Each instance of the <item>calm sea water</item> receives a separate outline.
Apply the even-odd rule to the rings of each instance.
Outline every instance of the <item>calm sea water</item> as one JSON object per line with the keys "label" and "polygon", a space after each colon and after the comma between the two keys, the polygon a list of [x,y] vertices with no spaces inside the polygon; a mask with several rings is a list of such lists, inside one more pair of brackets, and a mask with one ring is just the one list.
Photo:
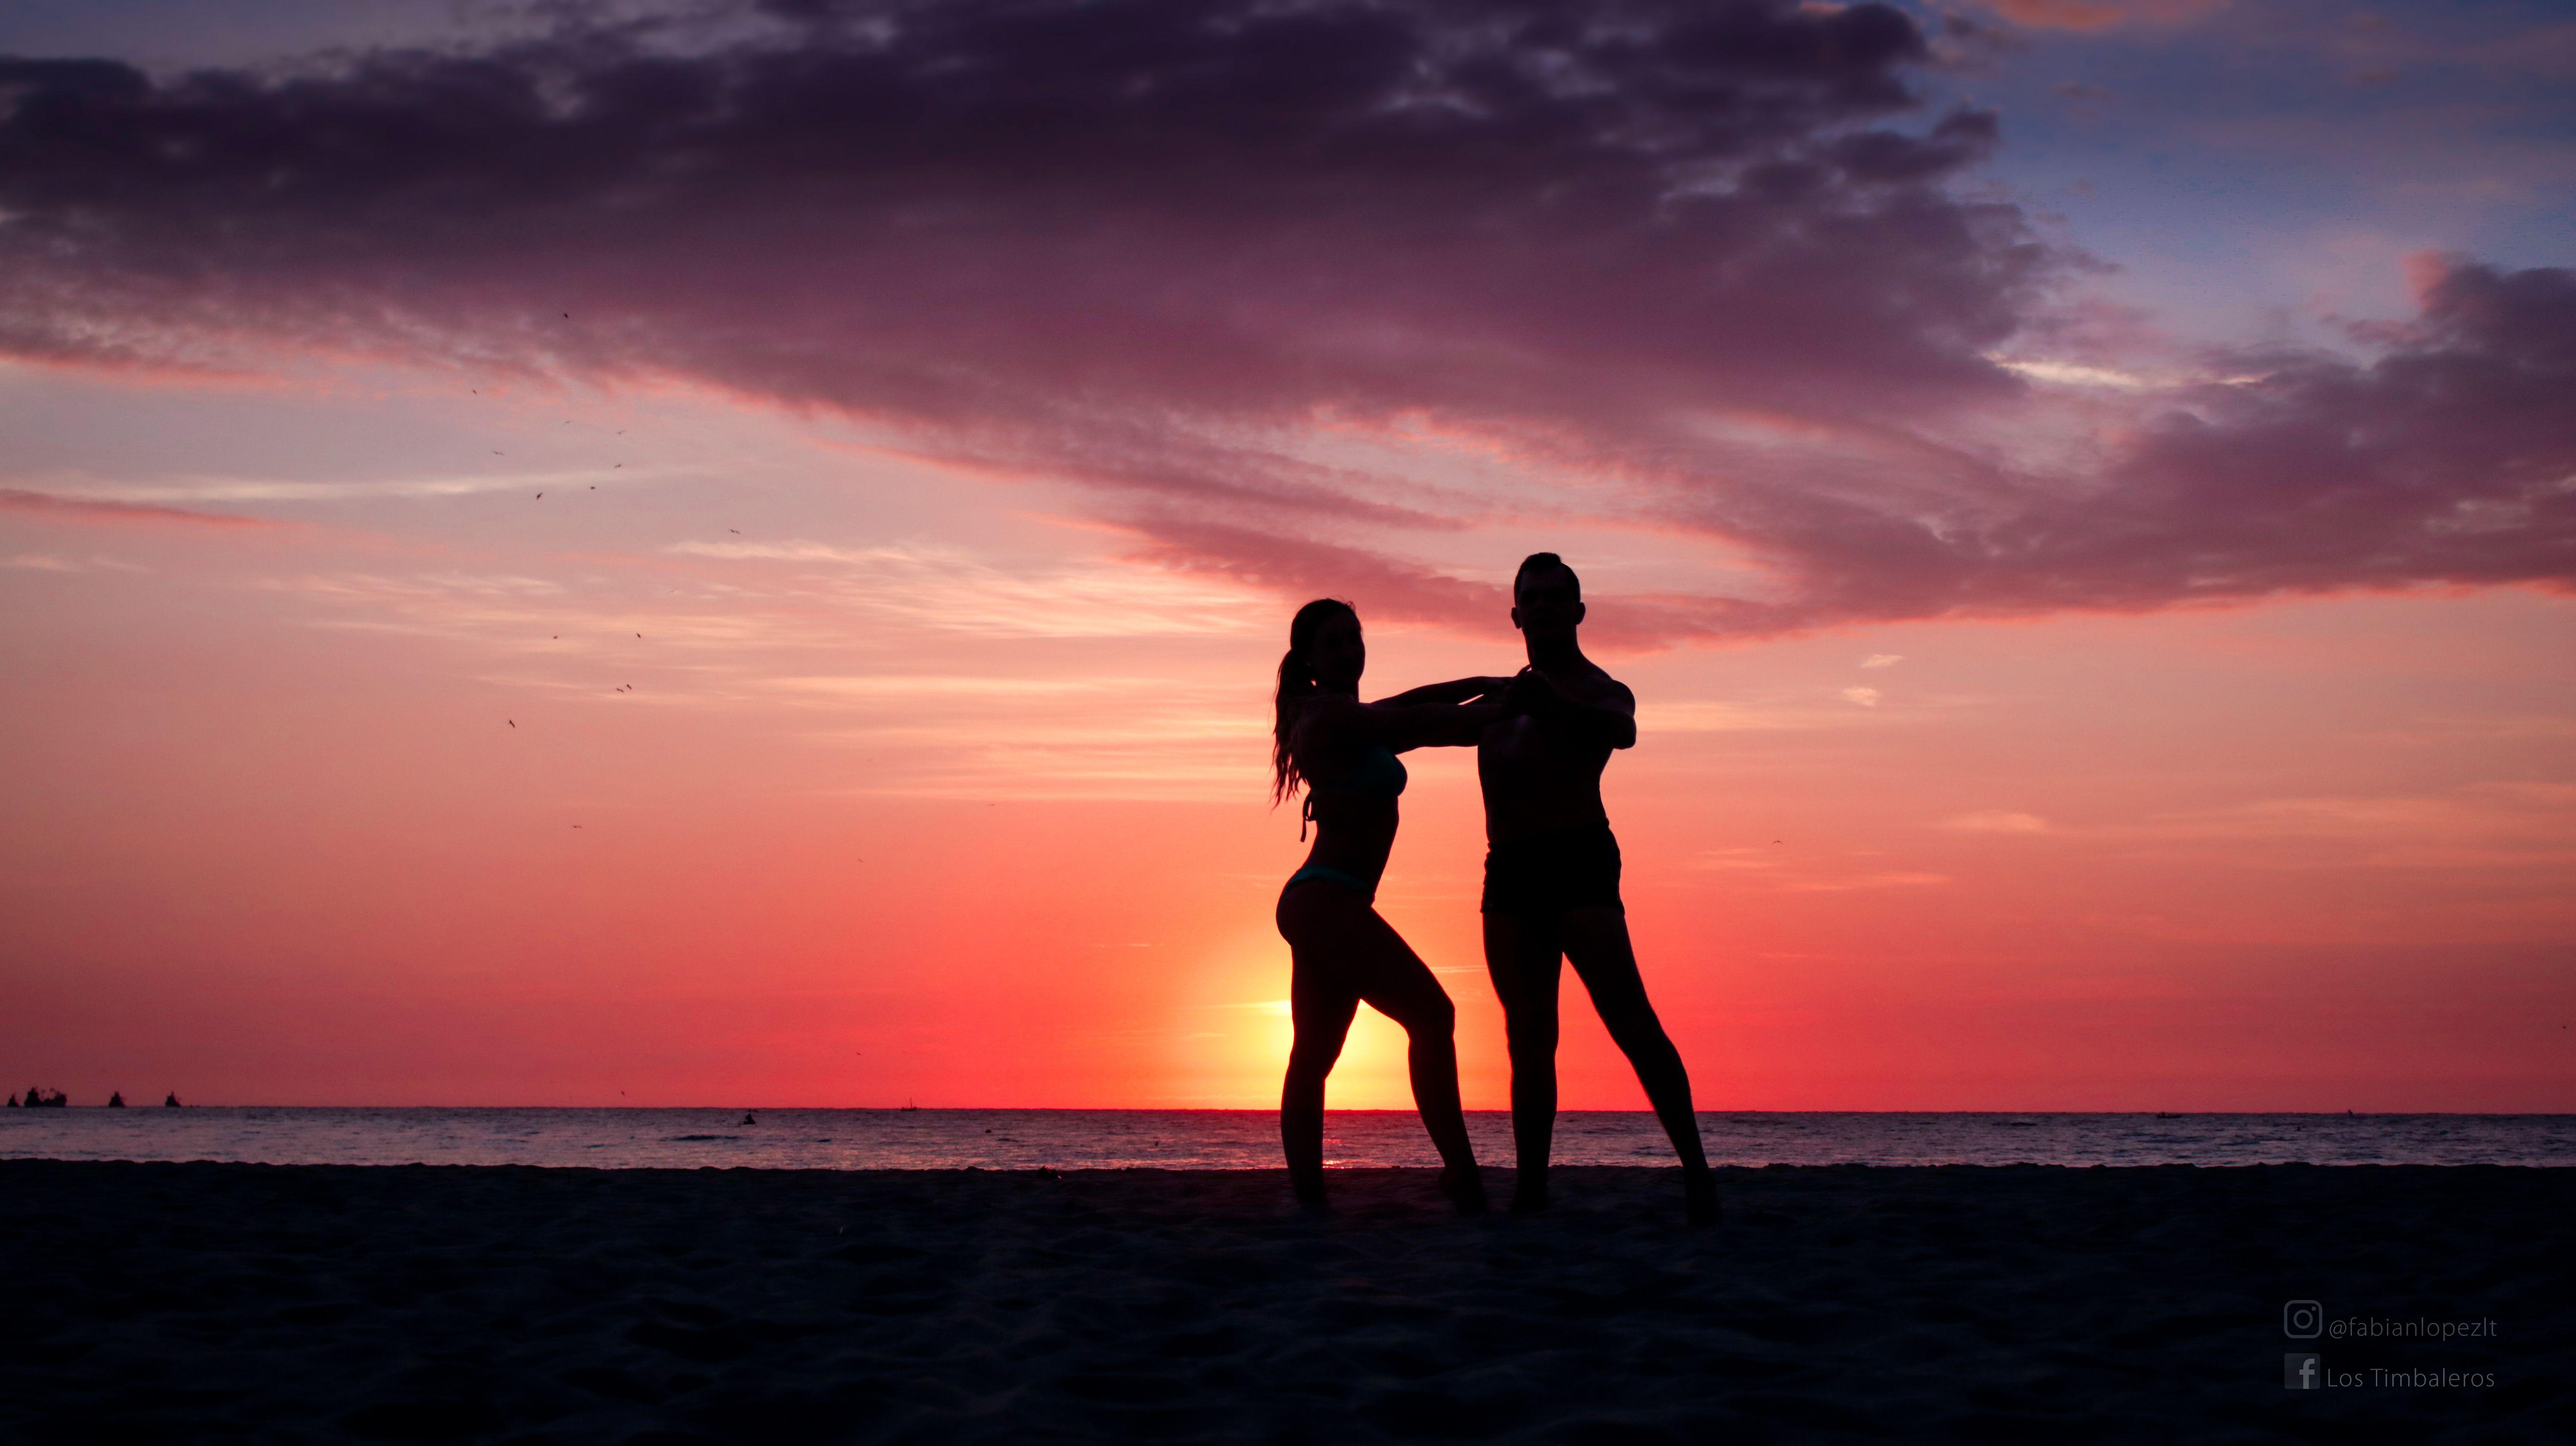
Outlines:
{"label": "calm sea water", "polygon": [[[931,1168],[1275,1168],[1279,1162],[1275,1115],[1265,1111],[963,1110],[759,1110],[750,1124],[740,1109],[364,1108],[0,1109],[0,1158],[227,1161],[284,1164],[503,1164],[604,1167]],[[2000,1113],[1728,1113],[1700,1116],[1709,1156],[1718,1164],[2233,1165],[2265,1163],[2576,1165],[2576,1115],[2416,1115]],[[1668,1163],[1671,1152],[1651,1114],[1568,1111],[1558,1121],[1555,1158],[1566,1165]],[[1346,1166],[1434,1165],[1437,1160],[1410,1112],[1336,1112],[1328,1117],[1328,1158]],[[1510,1163],[1509,1115],[1476,1111],[1468,1118],[1480,1159]]]}

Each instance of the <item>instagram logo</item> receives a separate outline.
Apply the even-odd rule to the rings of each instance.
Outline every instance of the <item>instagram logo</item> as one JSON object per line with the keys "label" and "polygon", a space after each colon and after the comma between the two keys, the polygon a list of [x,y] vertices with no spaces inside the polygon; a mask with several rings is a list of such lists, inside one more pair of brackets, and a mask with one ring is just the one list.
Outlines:
{"label": "instagram logo", "polygon": [[2295,1339],[2315,1339],[2321,1335],[2323,1328],[2323,1314],[2320,1302],[2313,1300],[2293,1300],[2284,1304],[2283,1323],[2285,1336]]}

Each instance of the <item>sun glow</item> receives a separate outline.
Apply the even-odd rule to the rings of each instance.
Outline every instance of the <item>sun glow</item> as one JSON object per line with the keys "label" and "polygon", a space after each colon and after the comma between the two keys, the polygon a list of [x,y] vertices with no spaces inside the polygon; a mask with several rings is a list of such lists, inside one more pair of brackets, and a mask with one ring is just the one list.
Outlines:
{"label": "sun glow", "polygon": [[[1190,1005],[1172,1033],[1167,1062],[1169,1089],[1176,1102],[1210,1108],[1266,1108],[1275,1106],[1295,1035],[1290,999],[1281,997],[1291,972],[1287,946],[1275,936],[1242,941],[1191,974],[1206,1002]],[[1404,1030],[1364,1004],[1359,1008],[1327,1087],[1327,1104],[1330,1109],[1412,1109]]]}

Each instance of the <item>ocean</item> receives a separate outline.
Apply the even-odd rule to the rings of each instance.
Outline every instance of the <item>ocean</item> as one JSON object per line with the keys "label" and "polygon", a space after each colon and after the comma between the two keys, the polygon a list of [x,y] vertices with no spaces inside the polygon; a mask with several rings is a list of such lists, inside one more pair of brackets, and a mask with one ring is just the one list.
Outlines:
{"label": "ocean", "polygon": [[[386,1165],[431,1164],[617,1168],[946,1169],[1275,1168],[1280,1164],[1274,1112],[1204,1110],[738,1109],[94,1107],[0,1111],[0,1158]],[[1699,1117],[1709,1156],[1718,1165],[2000,1165],[2018,1163],[2082,1166],[2310,1164],[2576,1165],[2576,1115],[2371,1114],[1871,1113],[1708,1112]],[[1575,1165],[1649,1165],[1671,1161],[1670,1149],[1650,1113],[1564,1112],[1556,1125],[1555,1161]],[[1340,1111],[1328,1116],[1327,1161],[1353,1167],[1436,1165],[1436,1158],[1414,1114]],[[1480,1160],[1507,1167],[1512,1158],[1508,1113],[1471,1111],[1468,1122]]]}

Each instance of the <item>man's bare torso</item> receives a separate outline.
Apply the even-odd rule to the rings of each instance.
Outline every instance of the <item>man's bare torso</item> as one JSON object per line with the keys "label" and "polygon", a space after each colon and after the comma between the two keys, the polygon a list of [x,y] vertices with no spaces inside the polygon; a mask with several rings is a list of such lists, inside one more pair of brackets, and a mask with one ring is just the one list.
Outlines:
{"label": "man's bare torso", "polygon": [[[1478,771],[1484,799],[1489,843],[1507,841],[1554,829],[1607,823],[1599,784],[1613,747],[1574,719],[1542,713],[1516,715],[1486,729],[1478,747]],[[1574,702],[1632,712],[1634,696],[1606,672],[1587,662],[1546,675],[1557,691]]]}

